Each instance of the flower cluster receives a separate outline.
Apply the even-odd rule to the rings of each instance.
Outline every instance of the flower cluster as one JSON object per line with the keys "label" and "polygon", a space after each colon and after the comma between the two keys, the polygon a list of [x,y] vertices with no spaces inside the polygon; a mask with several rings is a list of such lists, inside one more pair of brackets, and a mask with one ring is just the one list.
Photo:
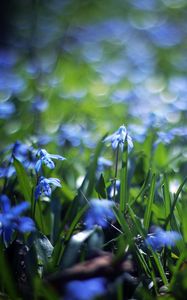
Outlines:
{"label": "flower cluster", "polygon": [[112,148],[115,150],[119,146],[122,151],[123,151],[125,140],[127,139],[128,148],[131,149],[133,148],[133,144],[132,139],[129,135],[125,126],[123,125],[121,126],[120,126],[118,130],[111,135],[110,135],[104,139],[104,142],[109,143],[111,143]]}
{"label": "flower cluster", "polygon": [[34,231],[35,230],[35,226],[33,221],[30,217],[21,216],[19,215],[26,211],[29,207],[29,203],[27,202],[23,202],[13,207],[11,207],[10,201],[8,197],[5,195],[1,195],[0,198],[0,206],[1,210],[0,217],[0,234],[3,235],[3,239],[5,242],[9,242],[11,238],[11,236],[14,230],[16,230],[23,233],[28,232]]}

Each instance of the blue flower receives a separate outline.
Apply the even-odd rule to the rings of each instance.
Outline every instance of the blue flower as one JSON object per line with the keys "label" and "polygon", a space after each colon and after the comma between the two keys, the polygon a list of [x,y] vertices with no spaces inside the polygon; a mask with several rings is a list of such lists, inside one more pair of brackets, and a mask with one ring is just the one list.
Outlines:
{"label": "blue flower", "polygon": [[60,180],[56,178],[48,178],[48,179],[42,176],[39,179],[38,185],[36,186],[35,193],[35,199],[37,199],[43,194],[49,197],[51,196],[52,190],[51,186],[54,187],[61,187]]}
{"label": "blue flower", "polygon": [[0,167],[0,178],[6,177],[9,178],[15,173],[15,168],[11,165],[7,167]]}
{"label": "blue flower", "polygon": [[95,297],[103,295],[106,291],[106,279],[102,277],[97,277],[99,278],[93,278],[85,280],[79,281],[81,280],[75,280],[70,282],[66,284],[65,291],[64,300],[90,300],[95,299]]}
{"label": "blue flower", "polygon": [[77,124],[72,124],[68,123],[70,124],[64,124],[60,127],[59,138],[59,145],[61,146],[68,145],[72,145],[73,147],[77,147],[81,145],[84,145],[89,148],[93,148],[95,146],[95,142],[93,140],[92,136],[91,136],[89,131],[87,131],[84,127]]}
{"label": "blue flower", "polygon": [[85,218],[86,228],[91,229],[89,228],[93,228],[94,225],[98,225],[104,228],[106,228],[108,225],[108,221],[110,221],[115,220],[115,216],[113,211],[112,208],[114,206],[114,202],[107,200],[92,199],[89,203],[90,203],[90,206],[88,210]]}
{"label": "blue flower", "polygon": [[39,159],[36,164],[35,167],[35,169],[38,173],[41,167],[43,163],[44,164],[49,168],[52,169],[54,169],[55,165],[53,161],[52,160],[52,159],[61,160],[65,160],[65,158],[59,155],[50,154],[44,149],[40,149],[38,152]]}
{"label": "blue flower", "polygon": [[11,207],[10,201],[8,197],[5,195],[1,195],[0,198],[0,205],[1,209],[0,218],[0,234],[2,234],[5,242],[9,242],[12,234],[14,230],[16,230],[23,233],[33,231],[35,230],[35,226],[33,221],[32,219],[28,217],[20,216],[20,214],[29,209],[29,202],[23,202],[13,207]]}
{"label": "blue flower", "polygon": [[[109,199],[113,199],[114,197],[114,182],[112,182],[112,183],[107,189],[107,194]],[[118,180],[116,180],[116,186],[115,195],[116,197],[119,196],[120,192],[120,181]]]}
{"label": "blue flower", "polygon": [[169,144],[170,144],[170,143],[175,137],[175,136],[172,131],[164,132],[160,131],[162,132],[158,132],[157,134],[158,138],[155,143],[156,147],[159,143]]}
{"label": "blue flower", "polygon": [[113,149],[115,150],[118,146],[118,144],[122,151],[124,146],[125,141],[126,137],[127,139],[128,148],[132,149],[133,148],[133,144],[132,139],[127,132],[126,128],[123,124],[122,126],[120,126],[118,130],[111,135],[105,138],[104,141],[104,142],[108,142],[111,143]]}
{"label": "blue flower", "polygon": [[9,101],[10,102],[4,102],[0,103],[0,119],[4,119],[6,120],[8,118],[12,116],[12,115],[15,111],[16,110],[14,105],[13,103]]}
{"label": "blue flower", "polygon": [[148,235],[148,236],[145,241],[146,245],[149,246],[154,250],[158,250],[163,247],[166,246],[174,246],[177,241],[181,239],[181,235],[178,232],[174,231],[165,231],[162,229],[158,227],[155,230],[154,228],[154,233]]}
{"label": "blue flower", "polygon": [[98,172],[102,172],[106,169],[112,166],[113,165],[112,161],[109,160],[101,156],[102,157],[99,157],[97,164],[97,170]]}
{"label": "blue flower", "polygon": [[43,112],[47,109],[48,105],[48,102],[39,97],[35,97],[37,98],[32,102],[32,106],[31,108],[33,112]]}

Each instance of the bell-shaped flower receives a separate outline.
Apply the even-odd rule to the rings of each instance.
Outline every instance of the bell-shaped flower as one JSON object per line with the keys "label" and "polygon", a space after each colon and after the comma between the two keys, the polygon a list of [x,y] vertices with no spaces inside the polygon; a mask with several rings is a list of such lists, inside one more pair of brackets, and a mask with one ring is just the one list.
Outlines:
{"label": "bell-shaped flower", "polygon": [[20,216],[20,213],[21,214],[27,210],[28,210],[29,206],[30,206],[28,202],[24,202],[20,203],[13,207],[11,207],[11,204],[9,198],[5,195],[1,195],[0,198],[0,206],[1,210],[0,215],[0,234],[2,234],[5,242],[9,242],[11,238],[12,233],[16,230],[23,233],[28,232],[34,231],[35,229],[34,221],[29,217]]}
{"label": "bell-shaped flower", "polygon": [[110,143],[113,149],[115,150],[119,146],[122,151],[123,151],[124,144],[126,139],[127,139],[128,148],[131,149],[133,148],[133,144],[132,139],[128,133],[126,128],[123,124],[122,126],[120,126],[118,130],[111,135],[110,135],[104,139],[104,142],[109,143]]}
{"label": "bell-shaped flower", "polygon": [[46,178],[42,176],[39,179],[38,183],[35,190],[35,197],[36,201],[41,195],[46,195],[44,196],[50,197],[52,192],[52,188],[59,187],[61,187],[60,180],[56,178]]}
{"label": "bell-shaped flower", "polygon": [[40,149],[37,154],[37,155],[39,158],[37,162],[36,163],[35,168],[36,172],[39,172],[40,168],[41,170],[42,164],[46,165],[49,169],[54,169],[55,167],[55,165],[52,159],[61,160],[65,160],[65,158],[59,155],[51,154],[50,154],[44,149]]}

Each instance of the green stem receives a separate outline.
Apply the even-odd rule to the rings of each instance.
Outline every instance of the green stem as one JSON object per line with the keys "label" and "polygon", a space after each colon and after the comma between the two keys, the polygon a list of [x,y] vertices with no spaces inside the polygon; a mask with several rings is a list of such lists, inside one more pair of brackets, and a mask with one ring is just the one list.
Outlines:
{"label": "green stem", "polygon": [[128,167],[128,146],[127,139],[126,137],[124,148],[124,150],[122,154],[122,166],[120,172],[120,211],[123,213],[127,210],[128,206],[128,175],[127,171]]}
{"label": "green stem", "polygon": [[113,180],[114,184],[114,192],[113,199],[115,202],[116,190],[116,183],[118,170],[118,166],[119,152],[119,142],[116,150],[116,156],[115,167],[114,182]]}

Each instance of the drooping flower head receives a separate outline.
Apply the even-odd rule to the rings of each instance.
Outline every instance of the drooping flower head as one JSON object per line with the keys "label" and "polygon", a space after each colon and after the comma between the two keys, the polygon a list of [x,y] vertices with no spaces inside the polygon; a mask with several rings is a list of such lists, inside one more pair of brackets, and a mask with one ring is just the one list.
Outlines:
{"label": "drooping flower head", "polygon": [[13,207],[11,207],[10,201],[8,197],[5,195],[1,195],[0,198],[0,206],[1,210],[0,215],[0,234],[3,235],[3,238],[5,242],[9,242],[12,234],[14,230],[16,230],[23,233],[28,232],[34,231],[35,229],[34,221],[31,218],[22,216],[19,215],[26,211],[29,207],[29,203],[27,202],[23,202]]}
{"label": "drooping flower head", "polygon": [[124,146],[125,141],[126,137],[127,139],[128,148],[131,149],[133,148],[133,144],[132,139],[129,135],[125,126],[123,125],[121,126],[120,126],[118,130],[111,135],[110,135],[104,139],[104,142],[109,143],[110,143],[113,149],[115,150],[119,146],[122,151]]}
{"label": "drooping flower head", "polygon": [[89,228],[93,228],[94,225],[98,225],[104,228],[106,228],[107,227],[109,223],[107,222],[110,221],[115,220],[115,216],[113,211],[112,208],[114,206],[114,202],[107,200],[92,199],[89,203],[90,203],[90,206],[87,212],[85,219],[86,228],[91,229]]}
{"label": "drooping flower head", "polygon": [[35,194],[35,199],[37,200],[40,196],[44,194],[45,195],[48,197],[50,197],[52,192],[52,188],[57,187],[61,187],[60,180],[56,178],[46,178],[42,176],[39,179],[37,187],[36,185]]}
{"label": "drooping flower head", "polygon": [[95,299],[95,297],[103,295],[106,291],[106,279],[102,277],[97,277],[99,278],[93,278],[85,280],[79,281],[81,280],[73,280],[66,284],[65,291],[64,300],[90,300]]}
{"label": "drooping flower head", "polygon": [[151,247],[154,250],[158,250],[165,246],[174,246],[177,241],[181,239],[181,235],[178,232],[174,231],[165,231],[162,229],[158,227],[156,227],[153,233],[148,235],[148,236],[145,241],[145,243],[146,245]]}
{"label": "drooping flower head", "polygon": [[39,171],[41,168],[42,164],[46,165],[49,169],[54,169],[55,167],[55,165],[52,159],[61,160],[65,160],[65,158],[59,155],[51,154],[50,154],[44,149],[40,149],[37,154],[39,158],[37,162],[36,163],[35,168],[36,172],[40,172]]}

